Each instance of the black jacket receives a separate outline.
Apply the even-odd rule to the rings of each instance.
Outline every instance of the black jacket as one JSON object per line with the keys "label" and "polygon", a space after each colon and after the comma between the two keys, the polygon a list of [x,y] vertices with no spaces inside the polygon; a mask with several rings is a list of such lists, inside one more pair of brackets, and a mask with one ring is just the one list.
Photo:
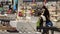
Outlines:
{"label": "black jacket", "polygon": [[43,7],[45,10],[43,15],[46,17],[46,20],[49,20],[50,16],[49,10],[44,6]]}

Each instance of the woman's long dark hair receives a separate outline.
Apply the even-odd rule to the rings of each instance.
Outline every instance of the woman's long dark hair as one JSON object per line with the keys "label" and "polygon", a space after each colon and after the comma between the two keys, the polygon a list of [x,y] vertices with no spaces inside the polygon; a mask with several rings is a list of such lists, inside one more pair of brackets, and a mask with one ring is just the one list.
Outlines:
{"label": "woman's long dark hair", "polygon": [[44,14],[43,14],[46,18],[46,20],[49,20],[50,16],[49,10],[45,7],[47,6],[43,6],[42,8],[45,9]]}

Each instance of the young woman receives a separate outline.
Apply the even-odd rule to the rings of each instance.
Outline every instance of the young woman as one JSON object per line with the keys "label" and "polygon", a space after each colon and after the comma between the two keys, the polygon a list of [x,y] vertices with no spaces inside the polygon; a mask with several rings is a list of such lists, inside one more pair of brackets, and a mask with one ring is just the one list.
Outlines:
{"label": "young woman", "polygon": [[43,16],[45,8],[43,11],[42,8],[39,8],[38,11],[39,21],[38,19],[37,26],[37,31],[41,32],[41,29],[39,28],[43,27],[43,24],[45,20],[46,20],[44,14]]}
{"label": "young woman", "polygon": [[[47,22],[48,21],[50,20],[50,15],[48,9],[47,10],[46,6],[41,7],[44,9],[45,9],[44,14],[43,14],[46,18],[46,24]],[[49,34],[49,30],[47,29],[43,29],[43,33],[41,34]],[[47,25],[46,26],[47,28]]]}

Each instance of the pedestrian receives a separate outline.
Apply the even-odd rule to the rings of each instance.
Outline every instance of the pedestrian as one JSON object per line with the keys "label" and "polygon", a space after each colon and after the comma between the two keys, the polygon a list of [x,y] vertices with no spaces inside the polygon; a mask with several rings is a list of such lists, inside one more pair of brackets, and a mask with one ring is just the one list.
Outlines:
{"label": "pedestrian", "polygon": [[12,12],[12,8],[10,8],[7,10],[7,14],[11,14]]}
{"label": "pedestrian", "polygon": [[[41,7],[46,10],[44,11],[44,14],[43,14],[46,17],[46,23],[47,23],[47,21],[49,21],[50,20],[50,13],[49,13],[49,10],[46,8],[46,6]],[[43,29],[43,33],[42,34],[49,34],[49,29]],[[46,24],[45,25],[46,25]],[[47,27],[47,26],[46,26]]]}
{"label": "pedestrian", "polygon": [[37,29],[40,33],[41,31],[41,29],[43,26],[44,21],[46,20],[44,14],[43,16],[44,12],[44,11],[41,10],[43,9],[38,9],[38,13],[39,19],[37,23]]}
{"label": "pedestrian", "polygon": [[[44,27],[45,27],[45,22],[46,24],[45,20],[46,22],[46,17],[43,15],[45,10],[46,9],[42,9],[41,11],[40,20],[40,29]],[[44,30],[44,29],[43,28],[43,30]]]}
{"label": "pedestrian", "polygon": [[36,28],[38,32],[42,32],[41,31],[40,27],[42,27],[43,21],[43,19],[41,17],[41,13],[38,13],[38,18],[39,16],[37,23],[37,28]]}

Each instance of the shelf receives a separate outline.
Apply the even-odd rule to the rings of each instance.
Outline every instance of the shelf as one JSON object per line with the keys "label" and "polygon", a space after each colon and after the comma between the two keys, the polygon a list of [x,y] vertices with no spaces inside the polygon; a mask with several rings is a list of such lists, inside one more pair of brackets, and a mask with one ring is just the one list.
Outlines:
{"label": "shelf", "polygon": [[14,28],[10,26],[6,27],[8,26],[0,26],[0,30],[13,30]]}

